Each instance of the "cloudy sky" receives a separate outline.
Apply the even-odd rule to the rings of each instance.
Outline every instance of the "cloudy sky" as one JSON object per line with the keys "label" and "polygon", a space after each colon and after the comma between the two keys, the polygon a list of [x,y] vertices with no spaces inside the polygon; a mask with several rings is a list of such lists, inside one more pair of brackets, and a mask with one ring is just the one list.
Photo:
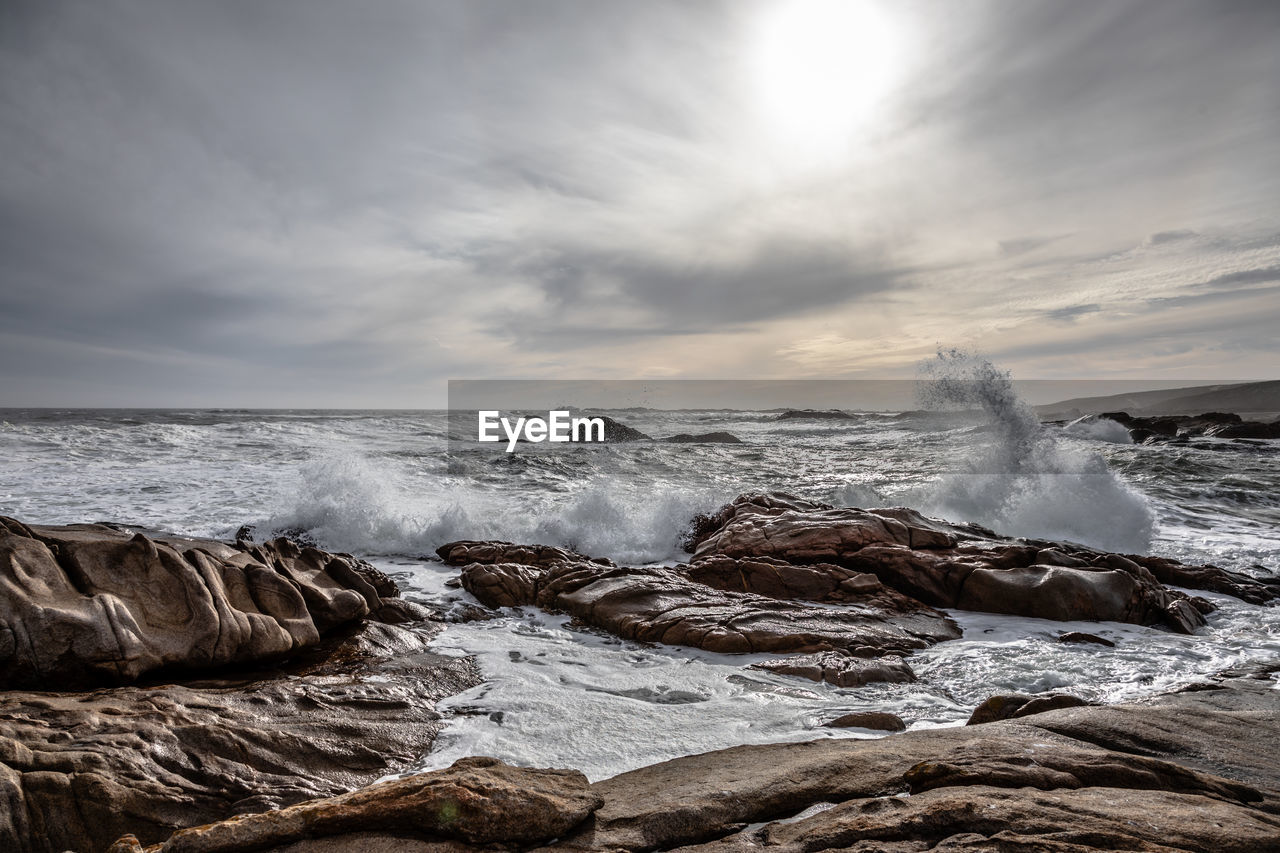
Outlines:
{"label": "cloudy sky", "polygon": [[1280,2],[1220,0],[893,0],[511,0],[279,0],[0,2],[0,405],[440,406],[447,378],[905,378],[940,345],[977,348],[1022,378],[1271,379],[1280,361]]}

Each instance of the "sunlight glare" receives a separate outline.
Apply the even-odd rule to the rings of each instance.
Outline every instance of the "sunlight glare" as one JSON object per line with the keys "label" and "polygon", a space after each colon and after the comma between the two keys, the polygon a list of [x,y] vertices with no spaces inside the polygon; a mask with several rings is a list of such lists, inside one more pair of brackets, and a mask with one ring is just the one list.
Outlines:
{"label": "sunlight glare", "polygon": [[808,156],[839,154],[872,118],[899,73],[897,36],[883,8],[872,0],[787,0],[767,9],[758,22],[752,60],[755,94],[761,118],[780,141]]}

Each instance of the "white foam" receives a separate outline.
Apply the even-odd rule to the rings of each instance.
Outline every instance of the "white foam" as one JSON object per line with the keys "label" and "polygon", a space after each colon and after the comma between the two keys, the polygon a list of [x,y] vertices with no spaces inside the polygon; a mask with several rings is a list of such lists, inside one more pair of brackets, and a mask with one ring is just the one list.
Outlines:
{"label": "white foam", "polygon": [[1133,444],[1132,438],[1127,428],[1122,424],[1109,418],[1095,418],[1091,416],[1085,416],[1067,424],[1062,428],[1064,433],[1077,438],[1121,444]]}
{"label": "white foam", "polygon": [[1062,539],[1120,551],[1145,551],[1150,545],[1155,516],[1145,497],[1123,482],[1099,454],[1060,443],[1041,424],[1033,409],[1018,397],[1009,375],[982,358],[956,351],[946,351],[930,367],[931,380],[922,386],[923,404],[937,409],[947,405],[978,406],[988,417],[993,441],[972,444],[955,469],[915,495],[917,506],[936,515],[983,524],[1007,535]]}

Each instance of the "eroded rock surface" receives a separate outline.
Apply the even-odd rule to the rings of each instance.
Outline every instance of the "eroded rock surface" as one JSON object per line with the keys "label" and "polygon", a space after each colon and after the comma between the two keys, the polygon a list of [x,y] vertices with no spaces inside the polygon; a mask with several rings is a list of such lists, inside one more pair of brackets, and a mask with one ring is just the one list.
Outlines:
{"label": "eroded rock surface", "polygon": [[[1162,626],[1187,634],[1204,625],[1204,614],[1214,609],[1209,602],[1166,587],[1165,583],[1231,594],[1257,604],[1276,600],[1280,584],[1209,566],[1187,566],[1172,560],[1153,557],[1129,557],[1070,544],[1004,538],[978,526],[945,523],[904,508],[872,509],[837,508],[780,494],[744,495],[714,514],[695,519],[688,544],[694,553],[689,574],[713,584],[756,586],[773,594],[837,601],[839,585],[859,574],[874,575],[884,586],[934,607],[948,607],[1061,620],[1117,621]],[[716,565],[727,559],[747,567],[739,581]]]}
{"label": "eroded rock surface", "polygon": [[[427,645],[441,627],[423,609],[400,600],[392,579],[360,561],[280,539],[263,544],[225,543],[116,529],[110,525],[29,526],[6,518],[0,521],[0,670],[6,690],[0,693],[0,851],[100,851],[126,830],[147,843],[163,840],[177,828],[348,791],[409,765],[427,751],[443,724],[434,709],[436,701],[480,683],[474,661],[432,654]],[[141,677],[152,683],[112,686]]]}
{"label": "eroded rock surface", "polygon": [[[914,731],[875,740],[835,740],[739,747],[681,758],[622,774],[555,799],[547,810],[567,824],[539,853],[639,853],[656,850],[708,853],[812,853],[823,850],[904,853],[931,851],[1018,851],[1022,853],[1101,853],[1105,851],[1240,853],[1280,849],[1280,699],[1268,676],[1226,679],[1201,689],[1125,706],[1069,708],[970,728]],[[399,827],[392,850],[457,853],[482,849],[461,832],[400,822],[394,783],[360,792],[361,820],[344,825],[325,816],[343,814],[352,798],[339,798],[178,834],[163,850],[217,851],[263,849],[293,853],[349,853]],[[518,848],[532,847],[529,837],[553,831],[539,824],[538,831],[504,839],[495,831],[476,836]],[[244,846],[179,846],[184,838],[250,839]],[[272,835],[236,834],[241,826],[281,828]],[[389,819],[380,825],[377,804],[385,802]],[[479,810],[497,806],[497,797],[476,804]],[[575,809],[561,810],[560,800],[573,799]],[[293,819],[293,814],[315,816],[314,822]]]}
{"label": "eroded rock surface", "polygon": [[885,601],[898,602],[874,591],[857,607],[833,608],[714,589],[689,579],[676,569],[615,567],[586,562],[564,562],[543,571],[521,563],[471,564],[462,568],[462,585],[491,607],[533,603],[546,610],[569,613],[582,622],[631,640],[689,646],[724,653],[801,653],[840,650],[863,656],[905,652],[959,636],[959,628],[945,614],[906,600],[902,612],[882,606]]}
{"label": "eroded rock surface", "polygon": [[487,757],[462,758],[445,770],[394,780],[336,797],[306,802],[277,811],[247,815],[238,819],[182,830],[152,849],[158,853],[233,853],[274,848],[304,839],[316,844],[323,839],[371,832],[477,845],[496,843],[526,847],[557,838],[579,824],[603,802],[589,787],[586,777],[576,770],[516,768]]}
{"label": "eroded rock surface", "polygon": [[326,641],[309,653],[313,659],[287,670],[174,685],[111,688],[85,693],[0,692],[0,804],[0,849],[18,851],[97,851],[124,832],[133,832],[146,843],[159,841],[181,827],[349,791],[412,763],[426,752],[444,724],[433,706],[438,700],[474,686],[481,680],[473,660],[438,656],[426,648],[432,631],[370,623],[348,638]]}
{"label": "eroded rock surface", "polygon": [[95,685],[129,683],[155,670],[197,670],[283,658],[315,645],[325,633],[373,614],[392,622],[421,617],[409,604],[378,593],[379,578],[355,560],[279,539],[260,545],[156,536],[121,531],[104,525],[35,526],[0,517],[0,688],[73,689]]}

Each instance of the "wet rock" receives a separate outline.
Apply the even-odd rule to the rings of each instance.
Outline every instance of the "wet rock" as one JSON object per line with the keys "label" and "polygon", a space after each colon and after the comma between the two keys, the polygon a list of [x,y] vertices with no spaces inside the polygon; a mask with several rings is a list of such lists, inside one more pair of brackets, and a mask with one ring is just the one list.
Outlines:
{"label": "wet rock", "polygon": [[[636,641],[690,646],[725,653],[801,653],[838,650],[867,655],[901,653],[960,636],[958,626],[944,614],[901,598],[890,598],[874,590],[855,608],[832,608],[714,589],[691,580],[678,569],[609,567],[587,562],[560,563],[539,574],[530,574],[528,566],[513,564],[473,564],[462,568],[463,585],[481,595],[493,591],[491,602],[535,603],[544,610],[569,613],[581,622]],[[899,602],[904,606],[902,612],[892,609]]]}
{"label": "wet rock", "polygon": [[1170,559],[1148,556],[1128,555],[1128,559],[1144,567],[1161,583],[1193,589],[1212,591],[1232,596],[1253,604],[1266,604],[1280,601],[1280,577],[1255,577],[1238,572],[1231,572],[1211,565],[1189,566]]}
{"label": "wet rock", "polygon": [[889,656],[873,658],[857,657],[841,652],[824,652],[763,661],[752,664],[751,668],[828,683],[838,687],[854,687],[876,682],[893,683],[910,683],[916,681],[915,674],[901,657]]}
{"label": "wet rock", "polygon": [[645,440],[651,440],[650,436],[610,417],[601,415],[593,415],[589,417],[599,417],[604,423],[604,436],[606,442],[615,443],[621,443]]}
{"label": "wet rock", "polygon": [[432,707],[440,699],[479,684],[480,675],[472,660],[437,656],[426,647],[438,625],[413,628],[368,623],[347,637],[326,639],[281,670],[217,673],[218,677],[176,685],[118,687],[83,693],[0,692],[0,801],[7,803],[8,823],[0,817],[0,849],[35,853],[100,850],[128,831],[149,844],[165,839],[176,829],[349,791],[410,765],[426,752],[444,724]]}
{"label": "wet rock", "polygon": [[900,717],[892,713],[875,711],[866,711],[845,714],[824,724],[824,726],[834,728],[863,728],[880,731],[898,732],[905,731],[907,725]]}
{"label": "wet rock", "polygon": [[1035,696],[1019,694],[998,694],[990,697],[978,706],[971,715],[966,725],[977,725],[1001,720],[1018,718],[1062,708],[1078,707],[1092,704],[1082,699],[1068,694],[1050,694],[1042,696]]}
{"label": "wet rock", "polygon": [[669,443],[722,443],[737,444],[742,443],[740,439],[731,433],[722,431],[697,434],[689,434],[683,433],[660,439]]}
{"label": "wet rock", "polygon": [[[933,607],[951,607],[1059,620],[1110,620],[1162,626],[1188,634],[1203,626],[1213,604],[1164,586],[1161,577],[1234,593],[1253,601],[1273,600],[1280,586],[1209,567],[1185,567],[1175,561],[1117,555],[1075,545],[1004,538],[980,526],[942,522],[906,508],[839,509],[781,494],[743,495],[717,512],[694,519],[687,543],[695,549],[691,574],[712,584],[744,589],[751,586],[815,600],[837,600],[825,587],[844,570],[875,576],[885,586]],[[741,579],[734,580],[731,560],[744,568]]]}
{"label": "wet rock", "polygon": [[526,846],[561,836],[585,820],[603,801],[591,791],[585,777],[579,771],[516,768],[491,758],[473,757],[460,759],[447,769],[379,784],[344,795],[302,803],[277,811],[246,815],[235,820],[182,830],[154,849],[159,853],[232,853],[273,848],[304,839],[309,846],[327,838],[340,842],[365,832],[437,841],[455,841],[470,845],[497,843]]}
{"label": "wet rock", "polygon": [[427,615],[418,608],[390,597],[396,593],[355,559],[299,546],[283,538],[259,545],[129,533],[105,525],[33,526],[0,517],[0,687],[73,687],[127,683],[156,670],[197,670],[283,658],[316,644],[324,633],[374,614],[399,623]]}
{"label": "wet rock", "polygon": [[476,563],[494,564],[499,563],[518,564],[545,569],[559,563],[588,561],[613,566],[611,561],[601,558],[591,558],[566,549],[544,545],[522,545],[501,541],[485,541],[461,540],[448,543],[439,547],[436,553],[447,565],[460,566]]}
{"label": "wet rock", "polygon": [[1024,853],[1098,853],[1117,850],[1248,851],[1280,848],[1280,773],[1280,722],[1274,712],[1280,700],[1266,683],[1173,697],[1131,706],[1070,708],[976,727],[910,731],[888,738],[740,747],[678,759],[616,776],[591,786],[605,801],[592,818],[545,851],[670,850],[705,853],[836,851],[1020,851]]}
{"label": "wet rock", "polygon": [[855,416],[839,410],[821,410],[806,409],[802,410],[788,410],[780,414],[776,419],[780,421],[787,420],[854,420]]}
{"label": "wet rock", "polygon": [[1058,641],[1062,643],[1075,644],[1095,644],[1107,647],[1115,647],[1116,644],[1112,641],[1094,634],[1083,632],[1066,632],[1058,636]]}

